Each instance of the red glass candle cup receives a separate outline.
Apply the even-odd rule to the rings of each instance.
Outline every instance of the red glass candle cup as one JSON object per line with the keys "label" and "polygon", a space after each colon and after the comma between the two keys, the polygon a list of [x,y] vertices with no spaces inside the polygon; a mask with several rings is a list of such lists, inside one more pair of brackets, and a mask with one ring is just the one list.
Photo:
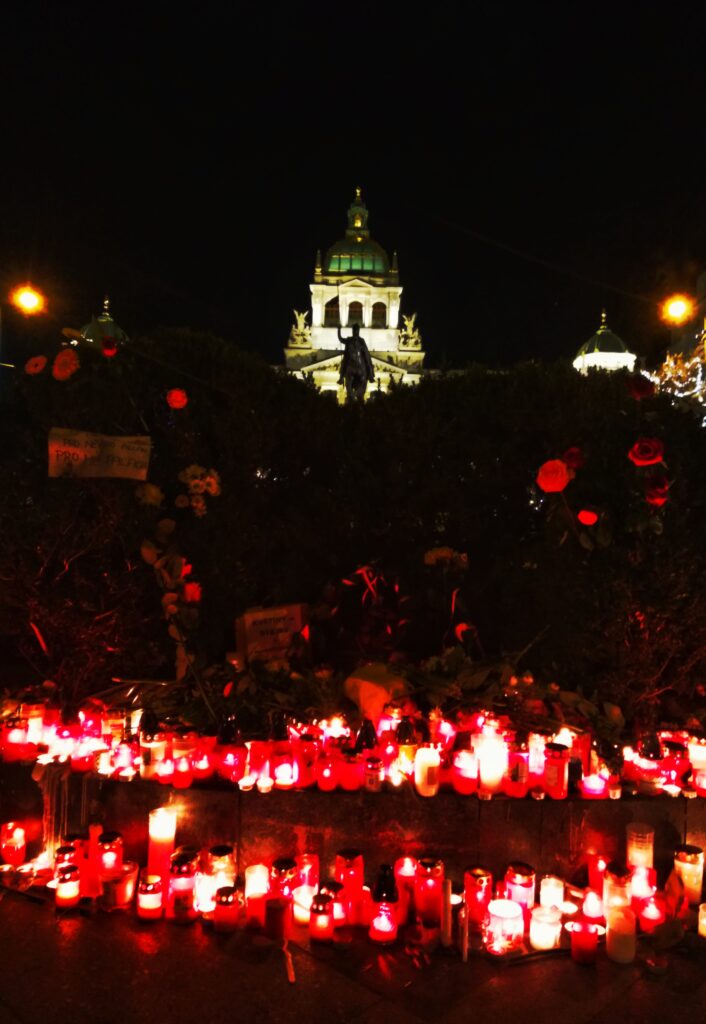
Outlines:
{"label": "red glass candle cup", "polygon": [[309,931],[311,940],[321,942],[329,942],[334,939],[333,898],[327,894],[320,893],[313,899],[310,910]]}
{"label": "red glass candle cup", "polygon": [[123,842],[121,834],[113,831],[101,833],[98,839],[100,862],[100,873],[106,875],[115,874],[119,874],[122,869],[123,859]]}
{"label": "red glass candle cup", "polygon": [[235,886],[222,886],[216,890],[214,899],[215,905],[213,920],[214,932],[225,933],[233,932],[238,926],[242,911],[242,901],[241,894]]}
{"label": "red glass candle cup", "polygon": [[478,781],[478,762],[472,751],[465,749],[455,751],[453,756],[452,783],[454,790],[461,795],[469,795],[477,791]]}
{"label": "red glass candle cup", "polygon": [[296,861],[291,858],[277,858],[272,863],[270,870],[270,892],[273,897],[288,897],[292,895],[293,889],[297,886],[299,877],[299,872]]}
{"label": "red glass candle cup", "polygon": [[568,791],[569,748],[562,744],[553,742],[545,744],[544,791],[551,799],[566,799]]}
{"label": "red glass candle cup", "polygon": [[77,864],[68,864],[63,867],[58,874],[55,895],[55,905],[57,910],[72,909],[78,905],[80,898],[80,871]]}
{"label": "red glass candle cup", "polygon": [[161,919],[163,912],[163,894],[162,881],[160,875],[152,875],[142,872],[140,878],[137,890],[137,917],[142,920],[154,920]]}
{"label": "red glass candle cup", "polygon": [[403,924],[407,922],[413,907],[417,862],[414,857],[399,857],[394,866],[394,872],[398,893],[398,901],[397,910],[399,923]]}
{"label": "red glass candle cup", "polygon": [[475,866],[467,869],[464,874],[464,899],[470,930],[477,933],[481,932],[488,905],[493,895],[493,879],[492,874],[488,869],[481,866]]}
{"label": "red glass candle cup", "polygon": [[168,896],[166,906],[166,918],[178,923],[190,923],[198,917],[195,905],[195,876],[196,872],[194,857],[189,853],[175,853],[171,860]]}
{"label": "red glass candle cup", "polygon": [[183,755],[176,758],[174,762],[174,767],[172,783],[175,788],[187,788],[192,784],[193,778],[193,773],[191,757],[187,755]]}
{"label": "red glass candle cup", "polygon": [[421,920],[425,927],[439,927],[441,922],[444,870],[443,861],[427,857],[419,859],[415,880],[414,901],[415,913]]}
{"label": "red glass candle cup", "polygon": [[506,897],[522,905],[526,923],[528,923],[530,912],[535,902],[536,879],[534,869],[529,865],[522,862],[514,862],[508,866],[505,877]]}
{"label": "red glass candle cup", "polygon": [[16,822],[6,822],[0,828],[0,854],[4,862],[14,867],[19,867],[24,863],[26,850],[26,836],[24,827]]}
{"label": "red glass candle cup", "polygon": [[319,790],[325,792],[332,792],[337,788],[338,782],[338,762],[327,756],[323,756],[317,762],[316,769],[317,785]]}
{"label": "red glass candle cup", "polygon": [[598,936],[598,924],[594,921],[580,916],[570,924],[571,948],[571,956],[573,961],[579,964],[588,965],[595,963],[597,954]]}

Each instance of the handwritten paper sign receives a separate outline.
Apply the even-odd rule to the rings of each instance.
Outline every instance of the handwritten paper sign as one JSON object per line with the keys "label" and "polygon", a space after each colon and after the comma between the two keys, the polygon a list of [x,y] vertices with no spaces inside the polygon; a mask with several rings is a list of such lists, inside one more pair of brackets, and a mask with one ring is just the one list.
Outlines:
{"label": "handwritten paper sign", "polygon": [[53,427],[49,432],[48,449],[48,477],[108,478],[106,477],[147,480],[151,445],[150,436],[110,436]]}
{"label": "handwritten paper sign", "polygon": [[295,604],[264,609],[250,609],[236,620],[236,636],[238,648],[249,660],[271,660],[285,657],[291,646],[294,634],[300,633],[307,621],[307,605]]}

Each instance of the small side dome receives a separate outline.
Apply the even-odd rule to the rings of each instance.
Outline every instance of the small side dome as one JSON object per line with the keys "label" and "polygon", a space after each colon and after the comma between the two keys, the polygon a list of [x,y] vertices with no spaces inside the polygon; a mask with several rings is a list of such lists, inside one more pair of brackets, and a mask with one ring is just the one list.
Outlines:
{"label": "small side dome", "polygon": [[605,309],[601,315],[601,322],[597,332],[582,345],[573,361],[573,365],[576,370],[585,374],[590,369],[601,369],[610,371],[621,369],[633,370],[637,356],[630,352],[621,338],[608,328]]}
{"label": "small side dome", "polygon": [[129,340],[127,335],[114,320],[110,312],[109,298],[105,297],[103,305],[103,312],[97,317],[93,317],[89,324],[85,325],[80,332],[83,339],[90,343],[102,346],[104,342],[112,342],[117,345],[122,344]]}

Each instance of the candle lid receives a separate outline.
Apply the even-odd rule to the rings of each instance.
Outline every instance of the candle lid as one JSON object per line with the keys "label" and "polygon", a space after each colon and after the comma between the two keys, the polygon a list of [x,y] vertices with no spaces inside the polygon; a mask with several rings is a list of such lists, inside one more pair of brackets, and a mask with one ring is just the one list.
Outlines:
{"label": "candle lid", "polygon": [[170,873],[173,875],[189,875],[194,873],[193,857],[187,852],[176,852],[171,856],[170,863]]}
{"label": "candle lid", "polygon": [[74,881],[78,880],[80,873],[79,865],[72,863],[61,866],[58,872],[58,881],[63,883],[64,882]]}
{"label": "candle lid", "polygon": [[440,877],[443,873],[444,868],[443,861],[437,858],[427,856],[419,859],[417,865],[417,872],[420,874]]}
{"label": "candle lid", "polygon": [[337,898],[344,888],[343,884],[334,880],[328,879],[320,884],[320,892],[324,894],[329,895],[333,898]]}
{"label": "candle lid", "polygon": [[74,846],[70,845],[62,845],[56,849],[55,858],[57,860],[75,856],[77,852]]}
{"label": "candle lid", "polygon": [[320,892],[314,896],[311,904],[310,911],[313,914],[321,914],[330,912],[333,900],[332,896],[326,893]]}
{"label": "candle lid", "polygon": [[162,885],[161,876],[148,874],[140,877],[138,888],[138,892],[143,894],[154,893],[158,893],[162,891]]}
{"label": "candle lid", "polygon": [[104,845],[110,845],[122,842],[122,835],[116,831],[106,831],[101,833],[98,839],[99,844]]}
{"label": "candle lid", "polygon": [[354,848],[345,848],[338,851],[336,855],[336,859],[340,858],[348,863],[354,861],[362,856],[362,852]]}
{"label": "candle lid", "polygon": [[547,742],[545,745],[545,753],[548,753],[554,756],[562,756],[569,753],[569,748],[567,745],[556,742]]}
{"label": "candle lid", "polygon": [[296,861],[291,858],[286,858],[276,858],[272,863],[271,870],[271,874],[273,878],[284,879],[293,878],[298,872]]}
{"label": "candle lid", "polygon": [[683,844],[675,847],[675,859],[682,863],[699,864],[703,856],[703,849],[699,846],[688,844]]}
{"label": "candle lid", "polygon": [[215,893],[215,902],[222,905],[227,905],[235,903],[237,898],[238,890],[235,886],[224,886],[218,888]]}
{"label": "candle lid", "polygon": [[212,846],[209,850],[209,857],[216,859],[220,859],[233,856],[234,852],[234,847],[229,844],[219,844]]}
{"label": "candle lid", "polygon": [[529,883],[533,881],[535,876],[534,868],[528,864],[523,862],[513,862],[508,865],[506,873],[506,880]]}
{"label": "candle lid", "polygon": [[631,870],[625,863],[617,861],[612,861],[606,866],[605,873],[609,880],[622,883],[626,883],[630,881],[632,874]]}

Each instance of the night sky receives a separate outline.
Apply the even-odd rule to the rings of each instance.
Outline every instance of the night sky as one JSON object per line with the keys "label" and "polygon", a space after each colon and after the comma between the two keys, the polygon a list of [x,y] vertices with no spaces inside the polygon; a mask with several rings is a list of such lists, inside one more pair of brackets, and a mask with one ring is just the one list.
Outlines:
{"label": "night sky", "polygon": [[404,312],[417,311],[431,365],[499,364],[527,358],[570,357],[598,325],[601,306],[607,306],[610,326],[635,350],[653,358],[668,339],[654,305],[667,289],[694,287],[697,272],[706,267],[706,174],[704,142],[706,20],[695,4],[494,4],[427,5],[419,16],[403,5],[190,4],[185,15],[176,4],[123,5],[31,4],[4,16],[0,68],[3,102],[1,159],[0,279],[3,289],[27,275],[47,291],[52,309],[51,330],[84,324],[109,291],[117,320],[133,336],[162,324],[211,329],[274,362],[280,362],[294,307],[306,308],[316,248],[324,250],[344,233],[346,210],[356,183],[363,187],[375,240],[399,254]]}

